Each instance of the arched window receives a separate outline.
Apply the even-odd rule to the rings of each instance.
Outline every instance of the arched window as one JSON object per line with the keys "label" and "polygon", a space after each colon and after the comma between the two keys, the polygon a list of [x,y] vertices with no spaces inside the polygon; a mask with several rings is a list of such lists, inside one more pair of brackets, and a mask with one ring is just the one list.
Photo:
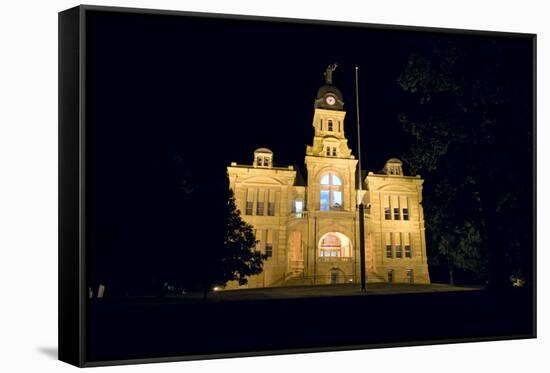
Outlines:
{"label": "arched window", "polygon": [[322,236],[318,243],[318,255],[322,262],[324,258],[348,258],[352,257],[352,251],[351,242],[348,237],[343,234],[339,232],[328,232]]}
{"label": "arched window", "polygon": [[320,184],[320,210],[322,211],[337,210],[342,209],[343,205],[342,186],[342,180],[334,173],[330,172],[322,176]]}
{"label": "arched window", "polygon": [[341,257],[341,242],[337,235],[329,234],[322,238],[319,248],[319,255],[322,257]]}

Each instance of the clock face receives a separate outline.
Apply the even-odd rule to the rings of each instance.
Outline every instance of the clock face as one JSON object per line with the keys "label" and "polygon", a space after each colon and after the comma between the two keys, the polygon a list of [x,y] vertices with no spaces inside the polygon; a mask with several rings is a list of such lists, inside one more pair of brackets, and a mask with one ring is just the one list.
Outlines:
{"label": "clock face", "polygon": [[326,99],[326,103],[329,105],[334,105],[336,101],[334,97],[332,96],[328,96]]}

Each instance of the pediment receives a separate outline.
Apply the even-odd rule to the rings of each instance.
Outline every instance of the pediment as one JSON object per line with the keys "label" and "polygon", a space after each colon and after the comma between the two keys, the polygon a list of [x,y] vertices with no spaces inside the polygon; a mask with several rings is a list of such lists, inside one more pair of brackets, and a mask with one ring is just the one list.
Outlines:
{"label": "pediment", "polygon": [[383,184],[378,187],[374,190],[381,191],[404,192],[414,193],[418,192],[415,185],[408,186],[396,184]]}
{"label": "pediment", "polygon": [[237,180],[237,182],[242,183],[258,184],[269,185],[285,185],[286,183],[282,180],[278,178],[274,177],[264,176],[240,176]]}

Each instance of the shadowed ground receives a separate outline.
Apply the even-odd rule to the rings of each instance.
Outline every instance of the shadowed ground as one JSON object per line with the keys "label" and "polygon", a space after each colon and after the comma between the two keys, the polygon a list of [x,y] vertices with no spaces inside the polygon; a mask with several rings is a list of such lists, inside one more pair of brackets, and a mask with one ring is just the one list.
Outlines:
{"label": "shadowed ground", "polygon": [[215,354],[219,357],[225,354],[257,354],[308,351],[319,349],[343,349],[378,346],[392,346],[413,343],[437,343],[442,341],[471,340],[491,340],[534,336],[532,289],[526,288],[494,293],[486,290],[438,285],[372,284],[366,294],[360,292],[356,285],[349,285],[221,291],[209,294],[207,303],[202,302],[199,295],[165,298],[105,299],[88,304],[86,337],[88,350],[87,361],[98,361],[179,356],[194,357]]}

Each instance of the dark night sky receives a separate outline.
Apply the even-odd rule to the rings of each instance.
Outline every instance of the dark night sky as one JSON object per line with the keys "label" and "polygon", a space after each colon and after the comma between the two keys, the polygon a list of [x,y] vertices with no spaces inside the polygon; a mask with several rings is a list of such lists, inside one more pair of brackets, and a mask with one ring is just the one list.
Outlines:
{"label": "dark night sky", "polygon": [[381,169],[386,159],[401,155],[406,149],[407,139],[396,117],[412,103],[396,82],[411,52],[429,51],[434,40],[443,38],[463,43],[482,43],[489,39],[479,37],[347,27],[234,20],[217,20],[170,16],[137,15],[114,13],[97,13],[88,18],[87,78],[91,195],[92,200],[92,233],[99,244],[122,250],[137,250],[161,236],[159,227],[170,221],[174,212],[170,202],[174,190],[167,187],[173,181],[171,172],[174,154],[184,152],[191,160],[214,168],[224,167],[232,161],[250,164],[254,148],[267,147],[274,151],[276,164],[303,166],[306,145],[311,143],[313,135],[312,119],[314,99],[318,88],[324,83],[323,72],[328,64],[339,63],[333,81],[343,92],[346,112],[346,133],[351,147],[356,155],[354,64],[360,65],[360,75],[363,169],[375,171]]}

